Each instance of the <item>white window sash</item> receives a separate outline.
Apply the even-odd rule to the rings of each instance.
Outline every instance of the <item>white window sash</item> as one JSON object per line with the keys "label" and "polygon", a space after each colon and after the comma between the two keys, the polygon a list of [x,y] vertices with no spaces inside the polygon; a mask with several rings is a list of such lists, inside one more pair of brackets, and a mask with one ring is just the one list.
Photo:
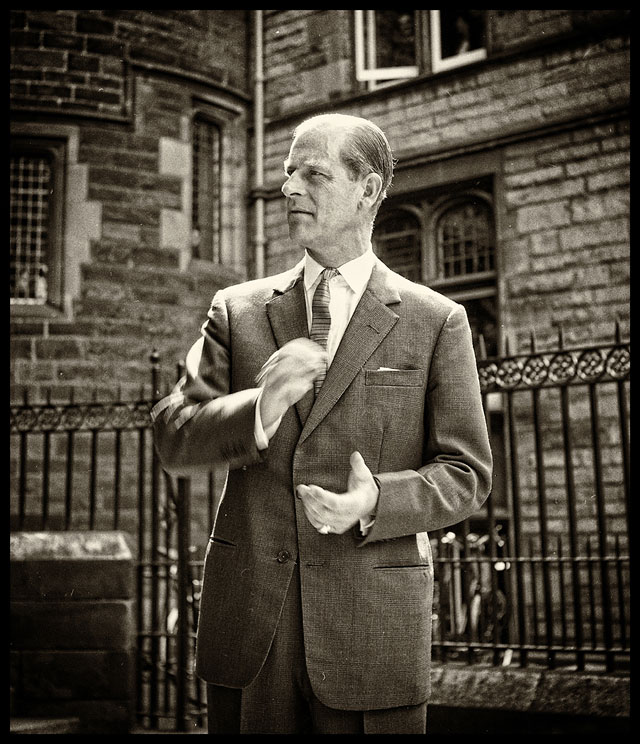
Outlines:
{"label": "white window sash", "polygon": [[442,58],[440,16],[440,10],[430,10],[430,24],[432,67],[433,72],[438,72],[480,61],[486,58],[486,49],[482,48],[474,50],[443,59]]}
{"label": "white window sash", "polygon": [[419,66],[406,66],[379,68],[375,68],[375,54],[374,11],[367,11],[366,21],[368,29],[368,43],[365,49],[365,21],[364,10],[354,10],[354,17],[356,77],[357,81],[375,81],[394,80],[414,77],[419,74]]}

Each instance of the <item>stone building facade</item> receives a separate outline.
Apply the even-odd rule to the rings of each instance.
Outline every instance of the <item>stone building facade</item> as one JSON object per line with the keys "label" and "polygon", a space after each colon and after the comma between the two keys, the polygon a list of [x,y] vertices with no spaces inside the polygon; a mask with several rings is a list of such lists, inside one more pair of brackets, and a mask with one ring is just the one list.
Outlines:
{"label": "stone building facade", "polygon": [[[44,279],[29,263],[39,256],[12,255],[12,380],[14,388],[119,387],[130,394],[148,379],[148,354],[157,347],[169,374],[197,332],[215,287],[290,267],[300,256],[288,239],[281,195],[282,167],[294,125],[311,114],[330,110],[369,116],[387,133],[398,162],[394,185],[378,219],[376,249],[393,266],[466,302],[491,352],[501,352],[508,337],[513,352],[527,347],[533,326],[543,347],[563,325],[569,342],[586,343],[610,339],[615,319],[628,320],[629,264],[629,47],[627,11],[493,10],[466,19],[476,28],[475,50],[444,56],[452,33],[447,11],[261,11],[263,119],[255,118],[256,25],[251,11],[67,11],[11,10],[11,108],[12,152],[48,162],[54,187],[48,210],[48,244]],[[464,250],[461,240],[447,238],[447,216],[461,220],[475,236],[466,247],[475,269],[442,258]],[[264,199],[264,253],[257,264],[253,205],[258,197]],[[18,174],[16,230],[35,216]],[[255,189],[255,127],[263,127],[263,179]],[[211,183],[197,180],[198,152],[216,164]],[[194,188],[210,216],[208,230],[199,225]],[[30,289],[21,288],[20,270],[32,273]],[[400,50],[412,65],[393,67]],[[400,256],[398,234],[413,251]],[[23,239],[22,253],[38,252]],[[210,244],[196,250],[202,235]]]}

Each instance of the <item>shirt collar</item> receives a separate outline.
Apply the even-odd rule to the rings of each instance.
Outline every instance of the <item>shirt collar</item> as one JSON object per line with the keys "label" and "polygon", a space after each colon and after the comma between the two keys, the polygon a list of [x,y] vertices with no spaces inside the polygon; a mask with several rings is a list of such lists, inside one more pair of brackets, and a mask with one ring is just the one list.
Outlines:
{"label": "shirt collar", "polygon": [[[340,274],[344,279],[352,291],[360,295],[364,290],[370,278],[375,260],[375,256],[370,246],[362,255],[343,264],[339,268]],[[305,251],[304,266],[304,278],[305,288],[308,292],[314,284],[325,267],[319,264],[309,253]]]}

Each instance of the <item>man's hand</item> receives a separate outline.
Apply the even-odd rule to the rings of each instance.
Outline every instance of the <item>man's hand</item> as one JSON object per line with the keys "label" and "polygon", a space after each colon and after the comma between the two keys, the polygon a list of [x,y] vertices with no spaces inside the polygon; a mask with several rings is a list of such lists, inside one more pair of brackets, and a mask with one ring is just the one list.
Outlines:
{"label": "man's hand", "polygon": [[375,515],[379,493],[378,487],[370,470],[359,452],[355,451],[350,456],[351,471],[348,478],[347,491],[339,494],[333,493],[315,485],[298,485],[296,489],[297,496],[301,499],[307,518],[316,529],[324,534],[328,532],[342,534],[347,531],[362,519],[368,522]]}
{"label": "man's hand", "polygon": [[327,354],[318,344],[307,338],[302,337],[290,341],[275,352],[262,367],[256,379],[257,385],[263,388],[260,404],[260,414],[263,427],[266,429],[286,413],[287,409],[300,400],[313,386],[314,381],[327,367]]}

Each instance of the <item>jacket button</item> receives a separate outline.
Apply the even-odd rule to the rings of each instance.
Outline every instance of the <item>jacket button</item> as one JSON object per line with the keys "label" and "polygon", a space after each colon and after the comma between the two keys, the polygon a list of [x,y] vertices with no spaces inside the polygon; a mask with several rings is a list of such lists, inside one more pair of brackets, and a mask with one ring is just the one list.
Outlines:
{"label": "jacket button", "polygon": [[277,561],[280,563],[286,563],[291,557],[291,555],[289,551],[285,550],[281,550],[278,554],[277,557]]}

